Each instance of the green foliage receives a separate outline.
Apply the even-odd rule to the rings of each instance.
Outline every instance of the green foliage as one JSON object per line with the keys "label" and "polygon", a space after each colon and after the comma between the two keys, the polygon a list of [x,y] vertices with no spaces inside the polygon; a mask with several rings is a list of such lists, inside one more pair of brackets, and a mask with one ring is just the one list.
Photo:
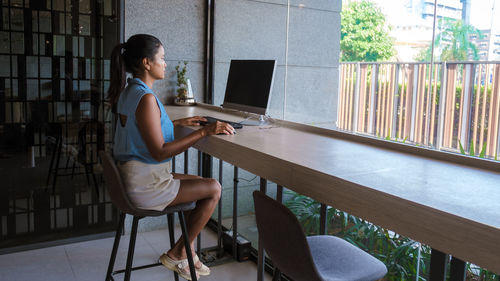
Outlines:
{"label": "green foliage", "polygon": [[[485,158],[486,151],[486,147],[487,143],[485,141],[480,152],[477,156],[477,157],[481,158]],[[469,153],[468,155],[471,156],[475,156],[474,144],[472,141],[470,144]],[[464,155],[467,155],[467,154],[460,140],[458,140],[460,152]]]}
{"label": "green foliage", "polygon": [[[478,50],[476,45],[471,40],[471,36],[475,35],[481,40],[484,36],[481,31],[471,25],[464,24],[462,20],[458,20],[446,18],[439,20],[439,29],[442,30],[438,33],[434,42],[435,57],[439,57],[440,61],[463,61],[472,59],[475,60],[479,60]],[[431,61],[431,45],[427,48],[420,51],[415,58],[418,61]]]}
{"label": "green foliage", "polygon": [[380,61],[389,60],[395,53],[393,45],[393,40],[389,35],[385,17],[380,10],[375,4],[365,0],[358,2],[351,2],[345,7],[343,7],[341,14],[341,40],[340,44],[341,50],[341,61]]}
{"label": "green foliage", "polygon": [[[340,237],[372,255],[383,262],[387,266],[388,272],[384,279],[392,281],[401,280],[416,280],[418,266],[419,268],[419,281],[425,281],[429,272],[429,268],[431,248],[405,237],[339,210],[332,207],[328,207],[327,212],[328,234]],[[319,234],[320,204],[308,197],[294,192],[287,192],[291,199],[284,204],[295,214],[302,225],[306,235],[310,235]],[[499,275],[471,264],[467,262],[467,280],[486,280],[491,281],[498,280]],[[418,265],[420,261],[420,268]]]}

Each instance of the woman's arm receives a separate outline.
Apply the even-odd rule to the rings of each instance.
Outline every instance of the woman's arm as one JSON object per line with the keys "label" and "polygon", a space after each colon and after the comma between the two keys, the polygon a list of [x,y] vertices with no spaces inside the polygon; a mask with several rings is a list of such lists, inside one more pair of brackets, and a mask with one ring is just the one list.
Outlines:
{"label": "woman's arm", "polygon": [[145,94],[141,100],[136,110],[136,119],[139,130],[144,141],[152,157],[158,162],[176,155],[186,150],[197,142],[197,141],[205,136],[217,134],[221,133],[226,134],[233,134],[234,130],[229,124],[218,122],[204,127],[192,133],[185,137],[166,143],[164,141],[161,129],[161,125],[160,110],[156,101],[156,98],[151,94]]}

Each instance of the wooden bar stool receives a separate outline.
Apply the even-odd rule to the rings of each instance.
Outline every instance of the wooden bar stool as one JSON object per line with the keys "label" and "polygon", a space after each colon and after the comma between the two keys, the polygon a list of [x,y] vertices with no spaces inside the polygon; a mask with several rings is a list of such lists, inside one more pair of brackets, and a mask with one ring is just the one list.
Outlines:
{"label": "wooden bar stool", "polygon": [[[120,216],[118,226],[116,232],[105,281],[114,280],[112,275],[125,272],[124,281],[130,281],[131,271],[161,265],[160,262],[153,264],[141,266],[133,268],[132,263],[139,220],[145,217],[152,216],[158,216],[167,215],[168,220],[169,234],[172,248],[174,244],[173,214],[178,212],[184,242],[190,270],[191,280],[197,281],[194,264],[189,241],[183,212],[191,210],[195,208],[195,202],[191,202],[168,207],[162,211],[144,210],[136,208],[129,200],[124,188],[122,180],[113,158],[109,153],[102,151],[99,154],[101,158],[103,167],[105,181],[107,184],[108,190],[112,203],[120,212]],[[126,214],[132,215],[133,219],[127,258],[126,267],[124,270],[113,271],[114,265]],[[175,280],[178,280],[178,275],[175,271]]]}

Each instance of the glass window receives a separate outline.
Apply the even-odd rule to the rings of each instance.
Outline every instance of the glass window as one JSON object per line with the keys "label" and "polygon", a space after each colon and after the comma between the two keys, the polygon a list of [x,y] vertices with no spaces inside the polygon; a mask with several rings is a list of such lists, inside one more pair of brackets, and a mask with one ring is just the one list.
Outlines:
{"label": "glass window", "polygon": [[51,78],[52,76],[52,59],[49,57],[40,57],[40,78]]}
{"label": "glass window", "polygon": [[32,31],[34,32],[38,32],[39,28],[38,30],[38,11],[32,11]]}
{"label": "glass window", "polygon": [[[11,39],[12,49],[12,53],[17,54],[23,54],[24,52],[24,34],[22,33],[15,32],[11,32]],[[7,45],[8,47],[8,43],[4,45]]]}
{"label": "glass window", "polygon": [[63,35],[54,35],[54,42],[53,46],[54,50],[54,56],[64,56],[65,54],[65,36]]}
{"label": "glass window", "polygon": [[38,57],[34,56],[27,56],[26,59],[26,76],[32,78],[37,78],[38,76]]}
{"label": "glass window", "polygon": [[2,29],[4,30],[8,30],[9,28],[9,23],[8,8],[2,8]]}
{"label": "glass window", "polygon": [[10,46],[9,33],[7,32],[1,32],[0,30],[0,53],[9,53]]}
{"label": "glass window", "polygon": [[79,31],[80,35],[90,35],[90,16],[84,15],[79,15],[79,26],[80,30]]}
{"label": "glass window", "polygon": [[24,30],[24,14],[22,9],[10,9],[11,13],[10,17],[11,21],[11,30],[22,31]]}
{"label": "glass window", "polygon": [[10,57],[5,55],[0,55],[0,77],[9,77],[10,75]]}
{"label": "glass window", "polygon": [[48,11],[41,11],[40,10],[39,15],[40,32],[50,33],[52,30],[51,17],[51,13]]}
{"label": "glass window", "polygon": [[27,92],[27,100],[37,100],[39,97],[39,80],[37,79],[28,79],[26,80]]}

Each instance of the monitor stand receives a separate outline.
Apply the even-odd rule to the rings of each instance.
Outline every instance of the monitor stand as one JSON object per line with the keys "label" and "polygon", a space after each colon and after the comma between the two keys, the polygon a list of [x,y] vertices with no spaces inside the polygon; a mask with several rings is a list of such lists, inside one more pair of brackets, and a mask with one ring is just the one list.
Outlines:
{"label": "monitor stand", "polygon": [[252,126],[261,126],[270,125],[270,123],[269,121],[264,119],[264,115],[259,115],[259,120],[252,120],[253,117],[251,117],[248,119],[241,122],[240,123],[241,125]]}

